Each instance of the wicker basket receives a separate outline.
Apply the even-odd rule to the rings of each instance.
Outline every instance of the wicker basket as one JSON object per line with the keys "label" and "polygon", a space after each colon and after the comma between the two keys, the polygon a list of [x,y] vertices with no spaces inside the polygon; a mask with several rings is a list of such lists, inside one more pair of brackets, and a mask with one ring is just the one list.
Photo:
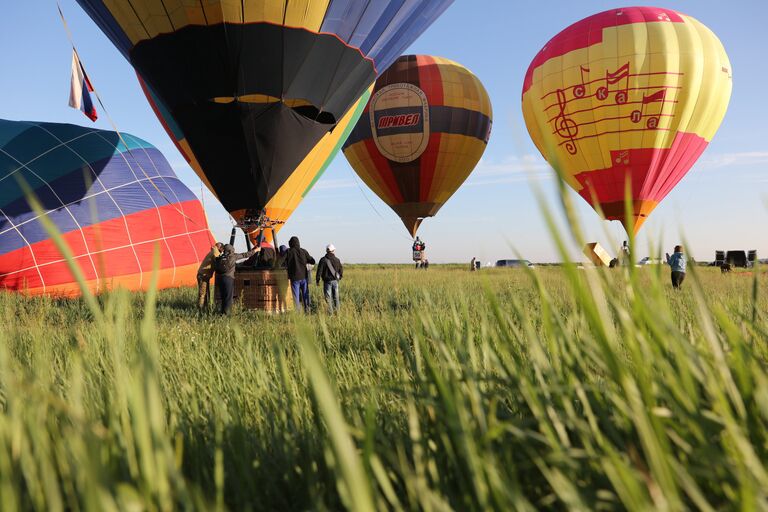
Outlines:
{"label": "wicker basket", "polygon": [[234,301],[240,301],[244,308],[262,310],[274,313],[282,313],[294,308],[293,302],[290,298],[290,286],[286,269],[238,269],[235,274],[234,293]]}
{"label": "wicker basket", "polygon": [[610,266],[611,258],[607,252],[600,244],[595,242],[586,244],[583,251],[586,256],[588,257],[595,266]]}

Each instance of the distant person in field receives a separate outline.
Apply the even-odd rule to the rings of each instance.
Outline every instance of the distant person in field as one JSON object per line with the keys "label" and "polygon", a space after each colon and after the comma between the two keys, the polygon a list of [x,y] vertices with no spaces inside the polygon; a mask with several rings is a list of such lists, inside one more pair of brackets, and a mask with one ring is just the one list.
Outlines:
{"label": "distant person in field", "polygon": [[310,311],[311,303],[308,284],[308,280],[309,270],[308,265],[314,265],[315,261],[307,251],[300,247],[299,239],[294,235],[289,241],[289,247],[285,256],[285,265],[290,282],[293,296],[297,309],[302,309],[306,312]]}
{"label": "distant person in field", "polygon": [[476,271],[476,257],[473,257],[471,260],[470,267],[470,271]]}
{"label": "distant person in field", "polygon": [[329,244],[326,248],[326,254],[319,260],[316,271],[316,284],[319,285],[321,280],[323,281],[323,287],[325,299],[328,305],[330,313],[338,312],[340,306],[339,291],[339,282],[343,276],[343,267],[339,259],[335,254],[335,248],[333,244]]}
{"label": "distant person in field", "polygon": [[630,252],[627,241],[624,241],[621,248],[618,258],[620,264],[624,266],[631,264]]}
{"label": "distant person in field", "polygon": [[221,253],[215,260],[216,284],[221,304],[221,313],[227,315],[230,313],[233,301],[234,285],[234,280],[237,261],[251,257],[261,249],[257,247],[246,253],[235,253],[233,245],[227,244],[223,246]]}
{"label": "distant person in field", "polygon": [[674,247],[674,252],[671,257],[668,252],[666,255],[666,261],[669,265],[671,269],[671,280],[673,288],[679,289],[684,281],[686,270],[686,258],[683,251],[683,248],[680,244]]}
{"label": "distant person in field", "polygon": [[428,262],[425,251],[426,245],[417,235],[412,246],[413,254],[413,260],[415,263],[416,269],[423,268],[425,269],[428,268]]}
{"label": "distant person in field", "polygon": [[208,308],[210,299],[210,281],[214,274],[214,264],[215,260],[221,253],[223,244],[217,242],[206,255],[199,266],[197,273],[198,295],[198,310],[204,310]]}

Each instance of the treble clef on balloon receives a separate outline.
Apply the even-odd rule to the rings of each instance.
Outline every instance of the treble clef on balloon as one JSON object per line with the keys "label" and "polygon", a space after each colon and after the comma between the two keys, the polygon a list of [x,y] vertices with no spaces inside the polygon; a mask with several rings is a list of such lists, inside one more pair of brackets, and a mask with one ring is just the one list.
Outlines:
{"label": "treble clef on balloon", "polygon": [[561,137],[566,140],[564,144],[566,151],[573,156],[577,153],[577,149],[575,139],[578,134],[579,130],[578,124],[572,119],[567,116],[565,111],[567,106],[567,102],[565,93],[561,88],[556,91],[559,110],[558,114],[554,119],[554,128],[556,133]]}

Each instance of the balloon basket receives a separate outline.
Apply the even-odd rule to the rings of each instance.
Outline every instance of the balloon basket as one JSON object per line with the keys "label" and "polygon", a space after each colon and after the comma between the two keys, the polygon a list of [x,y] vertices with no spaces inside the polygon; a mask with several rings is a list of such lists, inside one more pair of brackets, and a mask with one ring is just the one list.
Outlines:
{"label": "balloon basket", "polygon": [[291,311],[294,307],[290,291],[290,283],[285,269],[237,269],[235,274],[234,293],[235,302],[239,302],[244,309],[259,310],[277,314]]}
{"label": "balloon basket", "polygon": [[605,249],[597,242],[585,244],[583,252],[595,266],[599,267],[603,266],[608,268],[612,259]]}

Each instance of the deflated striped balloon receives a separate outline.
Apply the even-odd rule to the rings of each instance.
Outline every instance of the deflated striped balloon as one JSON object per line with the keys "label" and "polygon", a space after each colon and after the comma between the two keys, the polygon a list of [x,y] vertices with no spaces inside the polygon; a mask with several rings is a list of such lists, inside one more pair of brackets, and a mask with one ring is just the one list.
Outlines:
{"label": "deflated striped balloon", "polygon": [[55,225],[69,247],[91,290],[96,291],[120,286],[133,290],[146,289],[150,283],[156,246],[160,253],[158,287],[194,285],[198,266],[213,242],[202,206],[197,198],[177,177],[161,153],[150,144],[131,135],[85,128],[74,125],[0,120],[0,289],[19,290],[30,294],[77,295],[81,292],[64,259],[25,197],[21,184],[26,183],[41,202],[47,218]]}
{"label": "deflated striped balloon", "polygon": [[229,213],[247,209],[251,215],[266,207],[305,159],[339,123],[375,80],[380,71],[387,68],[449,5],[452,0],[211,0],[197,1],[161,0],[78,0],[78,2],[133,66],[165,110],[161,115],[178,129],[173,137]]}
{"label": "deflated striped balloon", "polygon": [[399,58],[376,82],[373,94],[363,114],[344,145],[343,151],[352,167],[365,183],[398,214],[411,235],[415,235],[422,220],[435,214],[465,180],[477,164],[487,145],[492,123],[492,109],[486,90],[476,76],[459,64],[444,58],[421,55],[407,55]]}
{"label": "deflated striped balloon", "polygon": [[[534,58],[525,77],[522,95],[523,114],[531,137],[542,154],[566,181],[593,207],[601,209],[607,219],[622,221],[627,231],[631,220],[635,234],[651,212],[692,167],[714,135],[725,115],[732,88],[731,65],[722,44],[712,31],[695,19],[672,10],[652,7],[633,7],[606,11],[584,19],[570,26],[551,39]],[[631,186],[632,218],[626,219],[624,197],[627,180]]]}

